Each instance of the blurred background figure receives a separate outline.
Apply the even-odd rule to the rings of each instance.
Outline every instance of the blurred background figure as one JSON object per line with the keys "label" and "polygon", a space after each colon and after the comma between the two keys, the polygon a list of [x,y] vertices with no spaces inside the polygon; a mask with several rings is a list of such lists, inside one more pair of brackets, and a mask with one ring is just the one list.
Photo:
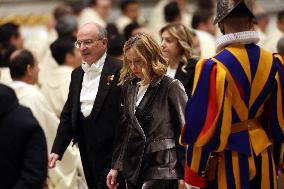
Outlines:
{"label": "blurred background figure", "polygon": [[154,38],[158,41],[160,40],[159,33],[160,29],[167,24],[165,19],[164,12],[165,6],[169,3],[173,2],[173,1],[178,3],[178,5],[181,15],[181,23],[188,27],[191,22],[192,17],[191,12],[191,8],[193,7],[189,6],[189,5],[186,0],[160,0],[152,9],[149,16],[148,21],[147,28],[149,28],[153,34]]}
{"label": "blurred background figure", "polygon": [[[66,14],[66,15],[61,16],[57,21],[55,25],[55,30],[57,34],[57,39],[60,38],[67,38],[72,40],[72,38],[76,37],[77,32],[78,28],[78,23],[77,19],[74,15],[70,14]],[[50,78],[50,73],[54,72],[53,71],[53,70],[57,70],[59,66],[57,62],[52,55],[51,51],[50,50],[48,42],[47,44],[46,44],[48,48],[46,49],[44,58],[40,62],[39,60],[39,64],[41,71],[39,75],[39,82],[41,85],[47,82],[46,78]]]}
{"label": "blurred background figure", "polygon": [[10,88],[4,85],[0,84],[0,139],[1,145],[0,149],[1,153],[0,162],[1,160],[0,169],[2,170],[0,173],[0,182],[1,188],[10,189],[26,189],[30,188],[38,189],[43,188],[47,174],[47,150],[45,138],[43,131],[31,111],[27,108],[19,105],[15,92]]}
{"label": "blurred background figure", "polygon": [[189,29],[181,24],[169,24],[162,28],[160,32],[161,38],[161,46],[160,44],[162,50],[163,56],[167,58],[169,64],[167,70],[167,75],[173,78],[179,79],[183,85],[187,94],[187,96],[191,96],[192,87],[193,83],[195,66],[197,61],[196,57],[194,57],[193,51],[192,46],[193,48],[193,38]]}
{"label": "blurred background figure", "polygon": [[124,32],[124,37],[126,41],[133,36],[134,36],[140,33],[144,33],[149,35],[153,37],[155,36],[148,28],[142,25],[141,25],[137,22],[133,22],[131,23],[125,27]]}
{"label": "blurred background figure", "polygon": [[71,14],[66,14],[68,15],[64,15],[58,19],[56,24],[55,27],[58,37],[58,38],[67,37],[75,37],[76,39],[76,35],[78,30],[78,22],[76,16],[75,16]]}
{"label": "blurred background figure", "polygon": [[112,3],[111,0],[89,0],[88,2],[88,6],[82,10],[82,11],[79,17],[79,26],[80,26],[87,23],[94,22],[95,22],[104,27],[106,27],[107,23],[107,19],[109,18],[111,11],[112,7]]}
{"label": "blurred background figure", "polygon": [[284,37],[280,38],[280,39],[277,44],[277,51],[284,59]]}
{"label": "blurred background figure", "polygon": [[266,45],[266,48],[272,52],[277,52],[277,42],[278,42],[280,38],[284,36],[284,10],[283,10],[277,13],[276,29],[275,27],[274,30],[269,33],[268,39],[269,39]]}
{"label": "blurred background figure", "polygon": [[108,37],[108,45],[107,54],[115,58],[122,60],[123,58],[123,47],[125,40],[124,36],[119,33],[118,29],[115,24],[111,23],[113,24],[108,24],[106,28]]}
{"label": "blurred background figure", "polygon": [[135,21],[139,23],[140,24],[144,24],[144,20],[140,14],[140,5],[139,1],[135,0],[122,0],[120,4],[120,8],[121,14],[115,22],[116,26],[117,26],[118,30],[121,34],[123,34],[124,28],[129,24]]}
{"label": "blurred background figure", "polygon": [[201,56],[201,50],[200,41],[195,31],[193,30],[189,30],[191,34],[191,35],[193,38],[193,44],[192,48],[193,56],[200,58]]}
{"label": "blurred background figure", "polygon": [[269,39],[268,36],[268,28],[270,20],[269,14],[267,12],[260,4],[256,3],[255,5],[254,14],[256,19],[257,25],[256,23],[255,28],[259,35],[260,41],[259,40],[258,45],[264,48],[266,48],[266,45]]}
{"label": "blurred background figure", "polygon": [[196,10],[200,9],[207,10],[210,12],[215,12],[216,8],[217,1],[215,0],[198,0],[197,2],[197,6]]}
{"label": "blurred background figure", "polygon": [[215,45],[216,37],[215,39],[216,33],[216,28],[213,24],[214,11],[209,11],[205,9],[199,9],[194,12],[192,19],[191,26],[195,31],[198,37],[200,42],[201,52],[201,56],[202,58],[211,56],[215,54]]}
{"label": "blurred background figure", "polygon": [[168,24],[171,23],[180,23],[182,18],[181,15],[181,11],[179,7],[177,2],[175,1],[171,1],[173,2],[169,2],[164,8],[164,19]]}
{"label": "blurred background figure", "polygon": [[50,70],[50,72],[46,76],[44,81],[42,85],[42,91],[51,105],[52,108],[58,118],[59,118],[64,105],[67,99],[69,89],[69,85],[71,80],[71,73],[73,69],[81,65],[82,60],[78,50],[74,45],[76,38],[69,36],[71,37],[59,37],[56,41],[52,43],[50,47],[52,56],[56,61],[58,65],[55,69]]}
{"label": "blurred background figure", "polygon": [[9,64],[9,58],[10,56],[15,50],[23,48],[23,40],[22,36],[20,32],[20,26],[16,24],[12,23],[7,23],[5,24],[0,26],[0,83],[7,84],[11,83],[12,81],[9,70],[8,66]]}

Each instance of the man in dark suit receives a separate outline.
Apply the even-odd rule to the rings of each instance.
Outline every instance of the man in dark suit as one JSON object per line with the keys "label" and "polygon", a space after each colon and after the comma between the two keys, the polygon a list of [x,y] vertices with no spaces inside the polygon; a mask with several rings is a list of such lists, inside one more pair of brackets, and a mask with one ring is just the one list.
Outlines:
{"label": "man in dark suit", "polygon": [[[106,177],[111,163],[116,126],[119,118],[120,96],[120,89],[117,85],[119,77],[119,72],[122,65],[121,62],[106,55],[108,39],[106,30],[98,24],[92,23],[88,23],[79,28],[75,45],[79,50],[82,56],[83,64],[72,72],[68,98],[61,113],[60,122],[49,159],[49,168],[54,167],[56,161],[62,158],[65,150],[73,138],[73,144],[78,143],[85,175],[89,189],[106,189]],[[125,187],[122,182],[119,187]]]}
{"label": "man in dark suit", "polygon": [[0,188],[11,189],[42,189],[45,182],[47,174],[47,149],[45,137],[43,131],[29,109],[20,105],[19,104],[15,92],[10,88],[4,85],[0,84],[0,142],[1,144],[0,149],[1,153],[0,160]]}

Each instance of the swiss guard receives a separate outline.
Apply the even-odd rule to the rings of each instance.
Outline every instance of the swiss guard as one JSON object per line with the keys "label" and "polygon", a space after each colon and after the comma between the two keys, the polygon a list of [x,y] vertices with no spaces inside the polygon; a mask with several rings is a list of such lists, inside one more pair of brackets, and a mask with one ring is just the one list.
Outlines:
{"label": "swiss guard", "polygon": [[252,8],[254,2],[250,0],[218,0],[217,7],[217,14],[215,21],[223,34],[217,41],[217,54],[209,59],[201,60],[197,63],[192,95],[187,105],[186,112],[186,123],[181,136],[181,142],[187,146],[187,160],[185,168],[185,182],[194,187],[224,189],[277,189],[277,172],[283,164],[284,148],[284,119],[283,115],[284,103],[284,66],[282,57],[265,50],[256,45],[259,39],[258,34],[254,29],[255,19]]}

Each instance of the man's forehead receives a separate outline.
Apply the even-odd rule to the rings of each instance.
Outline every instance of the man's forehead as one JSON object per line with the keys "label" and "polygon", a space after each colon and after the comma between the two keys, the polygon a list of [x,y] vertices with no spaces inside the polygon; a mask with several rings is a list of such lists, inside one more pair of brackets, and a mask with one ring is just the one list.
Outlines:
{"label": "man's forehead", "polygon": [[97,36],[97,27],[94,25],[85,25],[83,26],[82,26],[79,30],[77,34],[77,38],[80,37],[88,36],[95,37]]}

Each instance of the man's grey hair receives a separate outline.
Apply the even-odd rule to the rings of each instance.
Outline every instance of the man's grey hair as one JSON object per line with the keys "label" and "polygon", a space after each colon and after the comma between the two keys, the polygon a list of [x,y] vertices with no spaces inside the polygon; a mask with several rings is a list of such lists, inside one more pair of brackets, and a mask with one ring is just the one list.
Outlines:
{"label": "man's grey hair", "polygon": [[107,38],[107,30],[102,26],[96,23],[95,24],[98,30],[98,38],[100,39]]}

